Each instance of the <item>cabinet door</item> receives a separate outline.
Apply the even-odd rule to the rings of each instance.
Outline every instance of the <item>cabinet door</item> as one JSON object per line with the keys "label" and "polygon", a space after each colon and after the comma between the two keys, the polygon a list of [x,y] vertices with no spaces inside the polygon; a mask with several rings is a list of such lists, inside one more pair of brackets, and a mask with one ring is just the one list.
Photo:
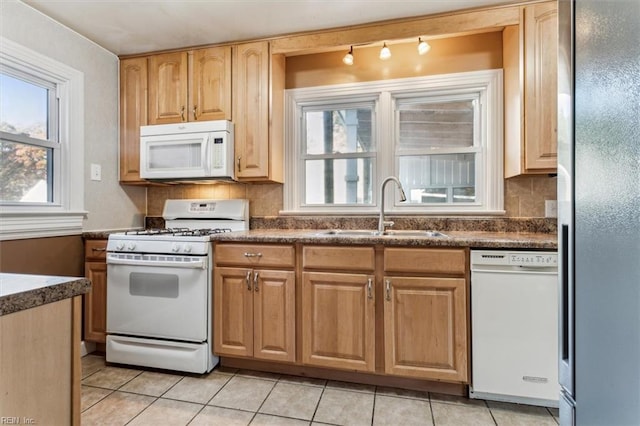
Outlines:
{"label": "cabinet door", "polygon": [[107,266],[105,262],[85,262],[85,276],[92,282],[92,288],[84,297],[84,340],[102,343],[106,342],[106,311],[107,289]]}
{"label": "cabinet door", "polygon": [[177,52],[150,56],[148,60],[149,72],[149,114],[148,118],[149,124],[156,124],[179,123],[187,120],[187,91],[188,87],[187,52]]}
{"label": "cabinet door", "polygon": [[302,337],[303,363],[311,365],[340,368],[359,371],[373,371],[375,367],[375,308],[373,275],[355,274],[312,272],[303,272],[302,306]]}
{"label": "cabinet door", "polygon": [[462,278],[388,277],[384,279],[385,291],[384,311],[385,351],[385,372],[389,374],[439,380],[468,382],[468,364],[466,280]]}
{"label": "cabinet door", "polygon": [[214,286],[213,303],[214,311],[213,316],[214,326],[214,352],[219,355],[229,355],[252,356],[253,352],[253,289],[250,269],[215,267],[214,272]]}
{"label": "cabinet door", "polygon": [[124,183],[130,183],[143,182],[140,177],[140,126],[147,124],[147,58],[134,58],[121,60],[120,65],[120,150],[119,173],[120,181]]}
{"label": "cabinet door", "polygon": [[190,65],[188,117],[190,121],[218,120],[222,119],[231,120],[231,46],[194,50],[190,56]]}
{"label": "cabinet door", "polygon": [[255,358],[282,361],[295,361],[295,275],[293,271],[278,271],[254,270],[252,279],[254,284],[254,349],[253,354]]}
{"label": "cabinet door", "polygon": [[237,161],[236,176],[240,179],[247,178],[252,179],[261,178],[265,179],[269,177],[269,75],[270,67],[269,46],[268,42],[256,42],[238,45],[235,49],[234,60],[233,99],[233,115],[235,127],[235,153]]}
{"label": "cabinet door", "polygon": [[525,89],[524,93],[525,121],[525,169],[530,170],[542,169],[554,172],[557,166],[557,73],[558,19],[556,2],[551,2],[532,5],[524,7],[524,29]]}

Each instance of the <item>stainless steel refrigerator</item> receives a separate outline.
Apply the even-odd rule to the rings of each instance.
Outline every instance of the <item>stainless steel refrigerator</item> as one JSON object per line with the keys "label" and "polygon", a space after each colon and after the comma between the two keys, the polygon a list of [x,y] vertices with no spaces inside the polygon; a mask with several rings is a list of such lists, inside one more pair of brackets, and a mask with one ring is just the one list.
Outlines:
{"label": "stainless steel refrigerator", "polygon": [[558,123],[558,198],[560,305],[559,373],[561,386],[560,409],[560,425],[595,425],[599,426],[640,425],[640,0],[559,0]]}

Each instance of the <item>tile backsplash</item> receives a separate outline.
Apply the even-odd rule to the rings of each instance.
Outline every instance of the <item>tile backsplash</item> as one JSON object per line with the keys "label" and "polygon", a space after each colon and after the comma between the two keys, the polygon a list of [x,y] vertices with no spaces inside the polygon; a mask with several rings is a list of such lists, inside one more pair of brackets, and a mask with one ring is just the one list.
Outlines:
{"label": "tile backsplash", "polygon": [[[250,216],[255,217],[277,216],[283,205],[283,193],[281,184],[234,184],[221,183],[217,184],[201,184],[158,186],[153,186],[148,189],[147,196],[147,216],[161,216],[165,199],[209,198],[214,199],[245,198],[250,200]],[[556,177],[542,176],[523,176],[505,179],[505,203],[506,217],[516,217],[537,218],[544,217],[545,207],[545,200],[556,200]]]}

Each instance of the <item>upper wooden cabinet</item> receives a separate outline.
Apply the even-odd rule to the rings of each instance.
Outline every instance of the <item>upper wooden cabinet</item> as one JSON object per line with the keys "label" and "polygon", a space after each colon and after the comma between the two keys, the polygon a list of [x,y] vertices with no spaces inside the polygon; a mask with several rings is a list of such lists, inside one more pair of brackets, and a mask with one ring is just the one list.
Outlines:
{"label": "upper wooden cabinet", "polygon": [[283,55],[271,55],[269,43],[267,41],[241,44],[235,47],[234,56],[233,101],[233,116],[235,133],[236,177],[242,181],[262,181],[283,182],[283,105],[285,73],[285,61]]}
{"label": "upper wooden cabinet", "polygon": [[140,178],[140,126],[147,124],[147,58],[134,58],[121,60],[120,65],[120,144],[119,167],[119,178],[121,182],[133,184],[145,182]]}
{"label": "upper wooden cabinet", "polygon": [[149,57],[149,124],[162,124],[201,120],[231,119],[231,46],[219,47],[155,55]]}
{"label": "upper wooden cabinet", "polygon": [[504,84],[505,100],[505,176],[510,177],[525,174],[538,174],[555,173],[557,166],[557,66],[558,26],[557,5],[555,1],[529,5],[521,7],[520,25],[505,28],[503,35],[504,63],[505,80]]}

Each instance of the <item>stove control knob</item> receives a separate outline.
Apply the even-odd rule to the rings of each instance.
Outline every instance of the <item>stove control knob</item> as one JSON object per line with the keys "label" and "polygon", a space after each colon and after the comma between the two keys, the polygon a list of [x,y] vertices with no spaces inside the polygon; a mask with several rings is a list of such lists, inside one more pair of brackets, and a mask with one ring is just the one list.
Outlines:
{"label": "stove control knob", "polygon": [[130,242],[127,247],[127,248],[129,251],[133,251],[136,247],[136,244],[132,242]]}
{"label": "stove control knob", "polygon": [[118,242],[116,245],[116,250],[119,251],[123,250],[125,246],[124,242]]}
{"label": "stove control knob", "polygon": [[185,244],[184,249],[183,249],[185,253],[189,253],[193,250],[192,249],[191,245],[187,244]]}
{"label": "stove control knob", "polygon": [[171,249],[173,253],[174,252],[179,252],[181,248],[179,244],[173,244]]}

